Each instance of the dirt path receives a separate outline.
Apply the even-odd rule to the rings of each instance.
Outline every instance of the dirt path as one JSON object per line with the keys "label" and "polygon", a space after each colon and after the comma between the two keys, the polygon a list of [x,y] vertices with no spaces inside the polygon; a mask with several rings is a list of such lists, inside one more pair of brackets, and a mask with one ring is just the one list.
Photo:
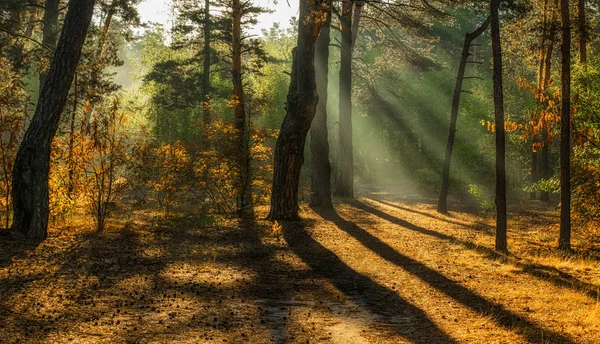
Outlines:
{"label": "dirt path", "polygon": [[50,239],[35,248],[10,239],[0,241],[0,342],[153,343],[583,343],[600,343],[599,266],[597,259],[558,259],[546,253],[540,236],[554,219],[518,218],[511,226],[513,257],[497,256],[491,249],[493,229],[481,219],[461,212],[445,218],[434,212],[432,206],[364,198],[337,206],[337,213],[304,210],[304,222],[276,225],[263,221],[221,221],[217,226],[196,215],[159,219],[142,212],[102,233],[73,229],[52,231]]}

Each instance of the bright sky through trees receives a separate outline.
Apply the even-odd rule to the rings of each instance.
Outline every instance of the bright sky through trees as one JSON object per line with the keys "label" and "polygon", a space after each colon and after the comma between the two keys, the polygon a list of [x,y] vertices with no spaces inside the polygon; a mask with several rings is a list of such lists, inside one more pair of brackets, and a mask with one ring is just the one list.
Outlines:
{"label": "bright sky through trees", "polygon": [[[258,19],[258,25],[249,30],[252,34],[260,35],[262,29],[269,29],[275,23],[279,23],[281,28],[286,28],[290,27],[290,18],[297,17],[298,5],[298,0],[279,1],[267,0],[255,0],[255,4],[273,10],[273,13],[261,14]],[[138,7],[139,15],[143,23],[152,22],[160,23],[166,27],[170,26],[171,20],[171,0],[143,0]]]}

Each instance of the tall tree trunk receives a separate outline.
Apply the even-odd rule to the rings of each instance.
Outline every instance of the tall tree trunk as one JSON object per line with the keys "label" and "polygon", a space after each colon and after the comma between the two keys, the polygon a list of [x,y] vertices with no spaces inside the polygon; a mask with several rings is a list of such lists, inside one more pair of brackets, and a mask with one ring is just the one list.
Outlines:
{"label": "tall tree trunk", "polygon": [[275,148],[273,182],[270,213],[268,217],[273,220],[298,220],[298,187],[301,167],[304,160],[304,150],[305,140],[315,114],[318,100],[315,77],[315,44],[323,22],[317,19],[322,17],[316,13],[324,10],[323,1],[299,0],[299,14],[297,46],[294,52],[291,81],[286,104],[286,113]]}
{"label": "tall tree trunk", "polygon": [[587,63],[587,36],[586,19],[585,4],[585,0],[578,0],[578,16],[579,50],[579,62],[585,67]]}
{"label": "tall tree trunk", "polygon": [[[544,76],[544,80],[542,85],[543,89],[547,88],[551,82],[551,75],[552,57],[554,49],[556,27],[558,0],[554,0],[554,7],[552,10],[552,24],[550,29],[547,33],[547,39],[548,43],[546,47],[546,54],[544,60],[545,65]],[[549,143],[548,132],[550,124],[544,119],[542,119],[542,141],[543,145],[541,155],[541,176],[544,180],[548,180],[550,177],[549,162]],[[549,192],[547,191],[540,191],[540,200],[546,202],[550,201]]]}
{"label": "tall tree trunk", "polygon": [[315,52],[315,63],[316,87],[319,101],[317,105],[316,112],[310,131],[311,164],[312,168],[311,173],[311,192],[310,205],[318,208],[333,209],[331,194],[331,167],[329,159],[329,147],[327,125],[328,76],[328,68],[331,18],[331,11],[328,10],[326,19],[324,23],[316,43]]}
{"label": "tall tree trunk", "polygon": [[502,252],[508,252],[507,241],[507,221],[506,198],[505,148],[504,108],[503,103],[502,68],[502,53],[500,35],[499,8],[500,0],[491,0],[491,29],[493,64],[493,88],[496,140],[496,195],[495,200],[497,213],[496,220],[496,235],[495,250]]}
{"label": "tall tree trunk", "polygon": [[560,163],[561,217],[559,243],[559,249],[570,250],[571,224],[570,216],[571,212],[570,167],[570,114],[571,110],[570,97],[571,59],[570,54],[571,40],[569,0],[561,0],[562,45],[561,48],[561,131],[560,154]]}
{"label": "tall tree trunk", "polygon": [[[45,0],[43,22],[44,29],[43,30],[42,44],[47,47],[54,49],[56,44],[58,27],[59,0]],[[42,70],[39,75],[39,93],[40,95],[47,76],[46,72]]]}
{"label": "tall tree trunk", "polygon": [[112,23],[113,18],[115,10],[113,6],[114,5],[110,5],[107,11],[106,17],[105,17],[98,43],[96,53],[96,57],[100,57],[103,53],[108,36],[109,30]]}
{"label": "tall tree trunk", "polygon": [[353,197],[353,179],[354,172],[353,155],[352,122],[352,101],[351,97],[352,89],[352,72],[351,68],[352,60],[352,16],[353,2],[350,0],[342,0],[342,11],[340,19],[341,25],[341,49],[339,81],[339,141],[337,150],[338,154],[337,163],[337,175],[334,192],[336,196],[345,197]]}
{"label": "tall tree trunk", "polygon": [[437,211],[441,213],[448,213],[447,200],[449,188],[450,167],[455,137],[460,98],[462,92],[462,88],[466,66],[470,55],[470,48],[473,41],[486,30],[490,22],[490,17],[488,17],[485,22],[480,25],[476,30],[471,33],[467,33],[465,37],[454,90],[451,110],[451,114],[446,148],[444,158],[440,194],[438,202]]}
{"label": "tall tree trunk", "polygon": [[[537,89],[538,92],[542,92],[545,87],[545,80],[544,69],[546,62],[546,44],[548,33],[547,25],[548,23],[547,18],[548,4],[548,0],[544,0],[543,5],[542,33],[541,38],[539,62],[538,72]],[[533,150],[533,146],[537,143],[538,137],[534,134],[532,141],[531,164],[531,172],[530,181],[533,185],[539,181],[538,162],[538,154],[537,150]],[[534,190],[530,192],[530,199],[535,201],[537,192]],[[537,106],[537,112],[541,112],[541,103],[538,99]]]}
{"label": "tall tree trunk", "polygon": [[205,6],[204,10],[205,14],[204,23],[204,40],[203,55],[204,59],[203,64],[202,96],[203,108],[203,123],[208,126],[211,122],[211,116],[209,104],[209,98],[211,85],[210,81],[211,53],[210,47],[211,35],[210,1],[211,0],[205,0]]}
{"label": "tall tree trunk", "polygon": [[95,0],[70,0],[61,35],[50,68],[46,81],[42,89],[34,115],[25,134],[18,151],[13,171],[13,200],[14,218],[12,230],[33,238],[42,240],[47,237],[47,231],[49,211],[48,186],[51,147],[51,143],[56,132],[81,53],[82,48],[92,16]]}
{"label": "tall tree trunk", "polygon": [[248,185],[248,176],[247,172],[248,156],[246,140],[246,123],[245,100],[242,79],[242,66],[241,57],[242,53],[241,30],[242,5],[240,0],[233,0],[232,7],[232,73],[233,89],[234,113],[234,121],[236,132],[236,140],[239,147],[238,154],[239,173],[238,188],[238,197],[237,204],[239,212],[242,212],[249,204],[247,185]]}

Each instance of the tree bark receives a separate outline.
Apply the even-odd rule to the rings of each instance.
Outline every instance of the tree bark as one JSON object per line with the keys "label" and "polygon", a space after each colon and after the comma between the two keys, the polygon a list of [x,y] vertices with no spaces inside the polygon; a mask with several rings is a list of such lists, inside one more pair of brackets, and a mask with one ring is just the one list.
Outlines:
{"label": "tree bark", "polygon": [[451,113],[447,143],[444,158],[440,194],[438,202],[437,211],[441,213],[448,213],[447,200],[449,188],[450,167],[455,137],[460,98],[465,71],[468,59],[470,55],[470,48],[473,41],[486,30],[490,22],[490,17],[488,17],[485,22],[480,25],[476,30],[471,33],[467,33],[465,37],[454,90],[451,109]]}
{"label": "tree bark", "polygon": [[203,53],[204,57],[203,66],[203,87],[202,91],[203,113],[203,123],[208,126],[211,122],[211,116],[209,104],[209,98],[211,85],[210,81],[211,53],[210,49],[211,33],[210,0],[205,0],[205,6],[204,35],[204,42]]}
{"label": "tree bark", "polygon": [[233,0],[232,5],[232,75],[233,89],[234,113],[234,123],[236,131],[236,140],[239,148],[238,153],[239,176],[238,181],[238,198],[237,202],[238,212],[243,212],[249,205],[249,197],[247,188],[249,176],[247,172],[248,156],[248,151],[246,141],[246,123],[245,98],[242,80],[242,61],[241,63],[242,47],[241,29],[242,5],[240,0]]}
{"label": "tree bark", "polygon": [[578,0],[578,20],[579,42],[579,61],[584,67],[587,63],[587,34],[586,21],[585,4],[585,0]]}
{"label": "tree bark", "polygon": [[311,164],[312,168],[311,173],[311,191],[310,206],[318,208],[333,209],[331,194],[331,167],[329,159],[329,147],[327,125],[328,76],[328,69],[331,16],[331,11],[329,10],[319,36],[316,43],[315,52],[315,62],[316,86],[318,97],[318,102],[314,119],[310,131]]}
{"label": "tree bark", "polygon": [[46,81],[42,89],[34,115],[25,134],[18,151],[13,171],[13,200],[14,218],[12,230],[23,234],[29,237],[42,240],[46,238],[49,212],[48,185],[50,156],[52,139],[55,135],[81,53],[82,48],[92,16],[95,0],[70,0],[60,39],[55,52]]}
{"label": "tree bark", "polygon": [[351,68],[352,60],[352,14],[353,2],[350,0],[342,0],[342,11],[340,19],[341,25],[341,50],[339,80],[339,135],[337,167],[337,177],[334,192],[336,196],[345,197],[353,197],[353,181],[354,169],[353,160],[352,115],[352,101],[351,97],[352,89],[352,72]]}
{"label": "tree bark", "polygon": [[[538,154],[536,151],[532,151],[531,154],[531,172],[530,181],[533,185],[539,181],[538,170]],[[537,196],[535,190],[530,192],[530,200],[536,200]]]}
{"label": "tree bark", "polygon": [[560,161],[561,217],[559,243],[559,249],[570,250],[571,224],[570,214],[571,210],[570,169],[570,114],[571,110],[570,97],[571,59],[570,55],[571,37],[569,6],[569,0],[561,0],[562,35],[561,58],[561,131],[560,154]]}
{"label": "tree bark", "polygon": [[274,220],[298,220],[298,187],[301,167],[304,160],[304,150],[305,140],[315,114],[318,101],[316,87],[314,59],[315,55],[315,44],[323,22],[318,19],[325,16],[320,16],[315,12],[325,10],[323,1],[300,0],[299,5],[299,13],[297,47],[294,52],[291,81],[287,99],[286,112],[275,148],[273,181],[270,212],[268,218]]}
{"label": "tree bark", "polygon": [[[53,50],[56,44],[58,25],[59,4],[60,0],[45,0],[43,22],[44,29],[43,30],[42,44],[47,47]],[[39,94],[40,94],[46,79],[47,74],[43,69],[39,75]]]}
{"label": "tree bark", "polygon": [[495,200],[497,213],[496,222],[496,235],[495,250],[502,252],[508,252],[507,241],[507,221],[506,198],[505,148],[504,108],[503,101],[502,70],[502,53],[500,35],[500,31],[499,10],[500,0],[491,0],[491,31],[492,43],[493,65],[493,90],[496,137],[496,195]]}

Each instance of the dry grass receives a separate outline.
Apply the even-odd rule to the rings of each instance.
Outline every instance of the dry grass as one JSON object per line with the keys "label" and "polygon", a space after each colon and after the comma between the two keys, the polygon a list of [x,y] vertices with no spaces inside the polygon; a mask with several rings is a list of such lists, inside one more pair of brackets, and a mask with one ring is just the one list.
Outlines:
{"label": "dry grass", "polygon": [[194,214],[165,217],[142,208],[112,223],[106,231],[97,234],[81,219],[67,227],[52,228],[49,239],[36,247],[14,238],[0,239],[0,343],[32,342],[123,343],[223,343],[314,342],[355,343],[600,343],[600,273],[598,247],[575,232],[576,253],[560,255],[554,248],[557,239],[556,214],[543,208],[520,205],[511,215],[509,239],[510,257],[493,252],[493,218],[461,211],[439,216],[429,202],[402,202],[364,198],[337,205],[337,213],[303,210],[304,222],[274,224],[266,221],[221,219],[215,222]]}

